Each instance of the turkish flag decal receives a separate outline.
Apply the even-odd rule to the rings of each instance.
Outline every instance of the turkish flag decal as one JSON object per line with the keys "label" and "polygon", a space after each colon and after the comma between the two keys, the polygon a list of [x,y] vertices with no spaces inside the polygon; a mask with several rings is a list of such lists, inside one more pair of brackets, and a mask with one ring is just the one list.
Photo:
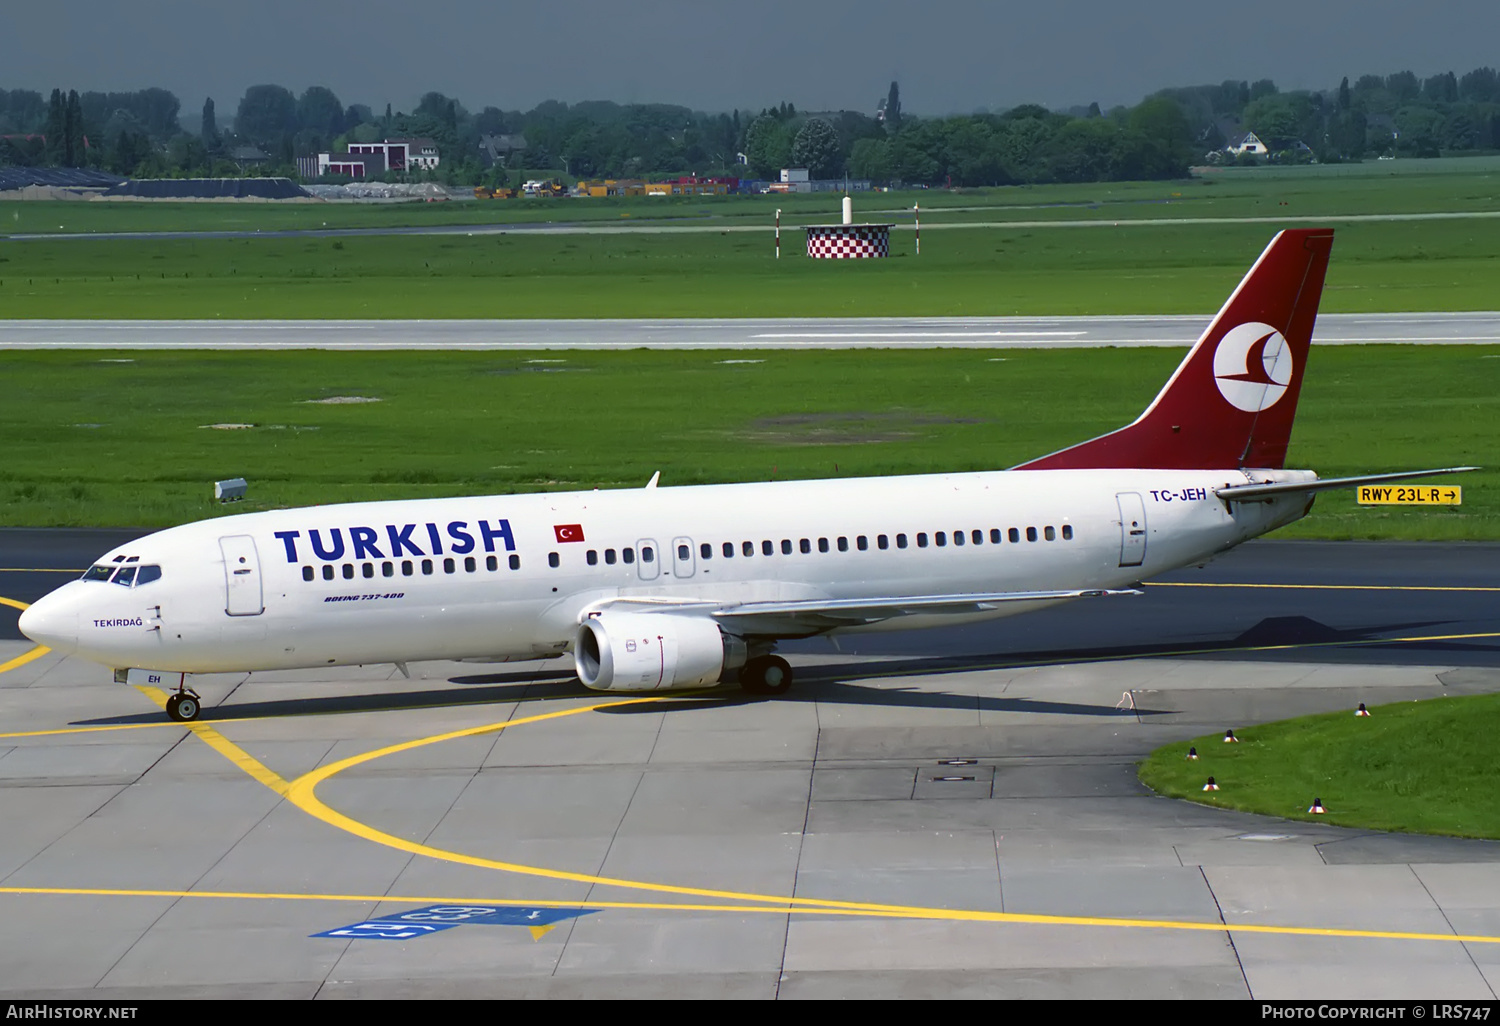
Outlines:
{"label": "turkish flag decal", "polygon": [[586,541],[582,525],[576,524],[568,525],[555,525],[554,530],[557,542],[561,543],[580,542]]}

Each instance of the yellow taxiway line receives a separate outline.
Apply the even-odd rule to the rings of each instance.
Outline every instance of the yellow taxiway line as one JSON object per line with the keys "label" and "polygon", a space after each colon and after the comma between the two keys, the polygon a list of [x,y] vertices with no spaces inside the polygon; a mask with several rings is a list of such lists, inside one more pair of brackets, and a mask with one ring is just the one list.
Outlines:
{"label": "yellow taxiway line", "polygon": [[[23,654],[0,664],[0,673],[4,673],[31,662],[52,651],[47,647],[39,645]],[[0,596],[0,604],[23,611],[29,608],[29,604]]]}
{"label": "yellow taxiway line", "polygon": [[[762,894],[630,880],[516,864],[453,852],[390,835],[330,808],[315,795],[317,785],[342,772],[377,759],[437,743],[605,709],[664,701],[670,696],[649,696],[641,698],[620,699],[442,733],[373,750],[321,767],[287,782],[206,724],[187,724],[195,733],[240,768],[313,817],[353,835],[390,848],[444,861],[516,874],[693,898],[747,903],[730,905],[673,902],[633,903],[555,902],[560,907],[618,907],[670,911],[757,912],[779,914],[861,916],[865,917],[1062,926],[1079,926],[1396,940],[1444,941],[1500,944],[1500,936],[1469,935],[1224,923],[1220,921],[1189,921],[1027,914],[854,902]],[[141,691],[162,705],[167,696],[157,689],[141,687]],[[334,900],[328,895],[303,900]]]}
{"label": "yellow taxiway line", "polygon": [[[437,743],[600,710],[681,698],[682,694],[614,700],[457,730],[388,746],[331,763],[288,782],[206,722],[110,725],[1,735],[15,737],[180,725],[193,733],[247,775],[317,819],[350,834],[390,848],[443,861],[515,874],[684,897],[736,902],[732,904],[673,902],[522,901],[513,899],[485,903],[533,906],[849,916],[1044,925],[1059,925],[1398,940],[1413,940],[1500,944],[1500,936],[1447,934],[1165,920],[1025,914],[852,902],[690,887],[563,871],[465,855],[396,837],[346,816],[323,803],[316,795],[316,786],[335,775],[377,759]],[[220,899],[439,903],[466,899],[369,895],[319,895],[260,892],[171,891],[82,888],[32,888],[0,887],[0,894],[22,894],[139,897],[215,897]],[[1500,638],[1500,632],[1325,643],[1258,646],[1230,651],[1267,651],[1344,645]],[[46,654],[50,649],[40,646],[0,666],[1,673]],[[1496,588],[1424,588],[1349,586],[1351,590],[1415,590],[1500,591]],[[1344,586],[1258,585],[1187,585],[1155,586],[1306,588],[1337,590]],[[156,705],[164,707],[167,695],[157,688],[139,687]],[[0,603],[24,610],[27,605],[0,597]]]}

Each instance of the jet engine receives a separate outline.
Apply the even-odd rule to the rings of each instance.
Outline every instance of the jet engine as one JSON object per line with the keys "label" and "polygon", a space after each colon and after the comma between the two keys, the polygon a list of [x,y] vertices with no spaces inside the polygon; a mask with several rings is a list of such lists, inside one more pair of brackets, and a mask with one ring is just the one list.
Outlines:
{"label": "jet engine", "polygon": [[743,666],[747,656],[745,640],[723,632],[716,622],[704,616],[606,611],[581,623],[574,647],[575,667],[582,684],[592,689],[606,691],[654,691],[701,687],[716,684],[725,670]]}

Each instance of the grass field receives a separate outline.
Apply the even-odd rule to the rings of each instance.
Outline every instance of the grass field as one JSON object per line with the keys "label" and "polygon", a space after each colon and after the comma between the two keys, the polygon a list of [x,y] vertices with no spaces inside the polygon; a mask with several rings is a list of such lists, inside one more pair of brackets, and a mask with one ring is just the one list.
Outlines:
{"label": "grass field", "polygon": [[[535,353],[119,352],[0,353],[0,437],[7,439],[0,477],[0,524],[165,526],[222,512],[209,501],[212,480],[248,477],[251,500],[228,511],[367,499],[641,485],[657,469],[672,484],[1003,468],[1125,423],[1145,407],[1182,355],[1177,350],[904,351]],[[1316,350],[1306,379],[1289,464],[1314,468],[1324,476],[1472,463],[1493,465],[1495,426],[1500,420],[1500,347],[1360,346]],[[1359,508],[1347,492],[1323,495],[1312,515],[1284,533],[1308,537],[1500,538],[1500,468],[1465,476],[1462,508]],[[308,401],[335,396],[373,397],[378,403],[329,406]]]}
{"label": "grass field", "polygon": [[[859,216],[907,221],[916,203],[934,220],[1126,219],[1160,217],[1257,216],[1282,213],[1324,215],[1500,209],[1500,156],[1435,160],[1370,161],[1361,164],[1245,169],[1213,169],[1184,181],[1099,183],[858,194],[855,199]],[[838,196],[815,195],[482,201],[436,203],[293,203],[39,202],[0,201],[0,234],[208,230],[235,231],[563,222],[648,221],[770,225],[776,209],[783,209],[785,224],[829,220],[838,214]]]}
{"label": "grass field", "polygon": [[[784,259],[777,261],[768,233],[730,230],[768,225],[779,206],[788,225],[834,219],[838,197],[829,195],[363,205],[309,204],[0,203],[0,230],[63,233],[176,229],[266,231],[286,228],[427,226],[552,222],[695,228],[695,232],[564,235],[523,231],[493,234],[298,236],[264,238],[0,240],[0,312],[12,318],[411,318],[672,317],[1210,313],[1220,303],[1278,227],[1277,218],[1331,217],[1339,233],[1322,309],[1329,312],[1495,309],[1500,278],[1500,220],[1478,217],[1435,221],[1338,223],[1338,216],[1500,212],[1500,157],[1297,168],[1227,169],[1180,181],[860,194],[858,215],[909,224],[911,203],[921,201],[927,236],[920,259],[905,226],[892,236],[893,259],[882,261],[808,261],[796,229],[783,232]],[[1163,219],[1272,218],[1247,224],[1139,223]],[[993,227],[941,228],[971,222]]]}
{"label": "grass field", "polygon": [[[1140,768],[1140,779],[1158,793],[1218,807],[1341,826],[1500,839],[1500,793],[1493,761],[1493,726],[1500,714],[1500,694],[1378,706],[1367,719],[1348,712],[1302,718],[1236,731],[1240,744],[1225,744],[1221,733],[1169,745],[1153,752]],[[1307,811],[1315,799],[1321,799],[1327,813],[1315,816]],[[1221,789],[1208,793],[1201,789],[1211,775]],[[1184,758],[1191,744],[1201,756],[1196,762]]]}
{"label": "grass field", "polygon": [[[97,240],[0,242],[0,309],[11,318],[434,318],[823,316],[1210,313],[1219,306],[1274,233],[1275,225],[1126,225],[1081,229],[961,228],[926,234],[921,258],[914,257],[911,233],[893,236],[894,258],[882,261],[811,261],[796,255],[797,235],[784,240],[792,255],[777,262],[770,238],[760,234],[383,236],[194,240]],[[1322,309],[1326,312],[1493,309],[1500,304],[1500,222],[1485,220],[1354,223],[1339,228]]]}
{"label": "grass field", "polygon": [[[1127,422],[1141,410],[1181,356],[1174,350],[1119,351],[736,353],[732,364],[711,353],[544,354],[100,353],[3,354],[1,522],[157,526],[208,515],[208,482],[240,474],[252,479],[252,508],[377,497],[637,484],[659,468],[669,483],[1000,468]],[[1093,218],[1099,227],[947,229],[929,234],[917,259],[909,232],[894,236],[894,259],[871,262],[810,261],[795,256],[799,236],[785,238],[790,258],[774,261],[768,235],[727,231],[736,218],[766,220],[776,204],[803,218],[825,218],[830,196],[544,204],[532,211],[588,211],[601,218],[646,212],[722,223],[722,233],[602,235],[508,234],[157,240],[0,240],[0,315],[11,318],[332,318],[989,315],[1212,313],[1274,233],[1275,225],[1136,225],[1119,211],[1158,217],[1500,209],[1500,161],[1480,158],[1461,174],[1439,161],[1218,174],[1199,181],[921,193],[921,203],[967,219]],[[1327,475],[1493,461],[1500,366],[1484,347],[1318,349],[1307,383],[1291,461]],[[1322,308],[1326,312],[1496,309],[1500,230],[1492,219],[1344,224],[1340,226]],[[408,206],[15,204],[0,208],[15,229],[32,216],[120,218],[104,228],[219,227],[277,227],[321,209],[373,224],[525,211],[494,202]],[[1500,506],[1488,471],[1466,478],[1462,509],[1360,510],[1342,493],[1320,498],[1316,514],[1288,532],[1319,537],[1500,538]],[[363,406],[304,405],[306,400],[347,393],[382,399]],[[860,202],[906,204],[911,194],[861,197]],[[201,427],[221,423],[257,424],[237,431]]]}

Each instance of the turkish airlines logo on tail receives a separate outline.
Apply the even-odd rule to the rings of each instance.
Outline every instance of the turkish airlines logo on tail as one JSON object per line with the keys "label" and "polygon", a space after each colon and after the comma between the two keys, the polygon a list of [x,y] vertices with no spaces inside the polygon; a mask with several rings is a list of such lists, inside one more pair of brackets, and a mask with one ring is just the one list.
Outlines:
{"label": "turkish airlines logo on tail", "polygon": [[1235,326],[1222,337],[1215,352],[1213,368],[1216,383],[1225,400],[1242,411],[1259,412],[1273,406],[1288,389],[1294,372],[1294,360],[1289,345],[1283,335],[1271,326],[1256,321]]}
{"label": "turkish airlines logo on tail", "polygon": [[560,543],[583,542],[585,538],[582,526],[578,524],[570,525],[554,525],[556,540]]}

